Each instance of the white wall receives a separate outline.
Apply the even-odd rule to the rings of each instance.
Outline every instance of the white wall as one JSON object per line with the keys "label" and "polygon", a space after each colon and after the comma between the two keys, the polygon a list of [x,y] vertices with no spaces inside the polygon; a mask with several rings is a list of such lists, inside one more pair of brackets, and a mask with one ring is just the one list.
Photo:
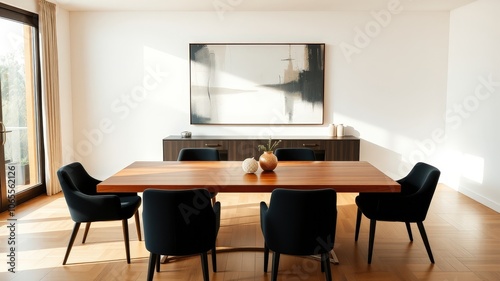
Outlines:
{"label": "white wall", "polygon": [[[73,110],[74,143],[72,147],[65,147],[65,153],[83,162],[98,177],[105,177],[135,160],[162,160],[161,139],[188,129],[195,135],[326,135],[328,122],[343,123],[349,126],[347,132],[362,137],[361,159],[370,161],[385,172],[396,178],[404,175],[415,161],[431,160],[432,155],[419,151],[419,141],[428,138],[434,128],[444,128],[444,115],[446,96],[449,12],[405,12],[403,5],[391,7],[380,7],[386,12],[227,12],[222,16],[212,12],[70,12],[71,47],[71,71]],[[189,120],[189,87],[188,44],[194,42],[285,42],[326,43],[326,70],[325,125],[317,126],[191,126]],[[151,89],[142,92],[144,77],[154,77],[158,83]]]}
{"label": "white wall", "polygon": [[498,16],[500,11],[500,2],[495,0],[478,0],[478,1],[451,12],[448,92],[446,132],[448,136],[445,149],[441,152],[441,161],[447,170],[445,181],[449,185],[478,201],[500,212],[500,175],[499,171],[500,163],[500,134],[498,123],[500,116],[500,46],[500,20]]}
{"label": "white wall", "polygon": [[38,15],[38,1],[34,0],[26,0],[22,1],[16,0],[3,0],[2,3],[21,9],[34,13],[37,13]]}

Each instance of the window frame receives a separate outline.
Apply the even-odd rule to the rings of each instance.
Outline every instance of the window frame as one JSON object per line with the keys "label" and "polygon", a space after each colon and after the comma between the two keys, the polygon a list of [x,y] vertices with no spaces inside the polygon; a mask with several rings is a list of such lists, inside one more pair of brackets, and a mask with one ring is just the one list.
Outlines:
{"label": "window frame", "polygon": [[[40,53],[39,30],[39,15],[25,10],[2,3],[0,3],[0,17],[5,19],[14,21],[31,26],[34,29],[32,42],[33,48],[33,60],[32,65],[34,72],[34,97],[36,122],[37,142],[39,157],[39,163],[37,163],[39,167],[40,182],[31,188],[19,193],[16,192],[16,206],[40,195],[46,193],[45,166],[45,161],[43,137],[42,101]],[[0,211],[4,211],[8,208],[6,192],[7,188],[2,187],[1,194]]]}

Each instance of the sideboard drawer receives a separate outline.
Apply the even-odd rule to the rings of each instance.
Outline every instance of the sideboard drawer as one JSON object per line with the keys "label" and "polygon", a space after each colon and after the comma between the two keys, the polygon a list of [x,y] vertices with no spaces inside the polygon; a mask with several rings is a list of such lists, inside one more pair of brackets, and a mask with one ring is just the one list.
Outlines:
{"label": "sideboard drawer", "polygon": [[325,159],[325,145],[326,147],[325,141],[321,140],[311,139],[301,139],[299,140],[283,140],[279,147],[288,148],[309,148],[313,150],[314,150],[315,154],[316,160],[320,161],[324,161]]}
{"label": "sideboard drawer", "polygon": [[227,160],[228,148],[228,142],[219,140],[196,140],[185,139],[181,140],[175,140],[163,141],[163,161],[172,161],[177,160],[178,155],[179,151],[183,148],[213,148],[219,150],[219,155],[222,160]]}
{"label": "sideboard drawer", "polygon": [[282,140],[282,143],[277,147],[290,148],[310,148],[314,150],[324,150],[325,148],[325,142],[320,140]]}

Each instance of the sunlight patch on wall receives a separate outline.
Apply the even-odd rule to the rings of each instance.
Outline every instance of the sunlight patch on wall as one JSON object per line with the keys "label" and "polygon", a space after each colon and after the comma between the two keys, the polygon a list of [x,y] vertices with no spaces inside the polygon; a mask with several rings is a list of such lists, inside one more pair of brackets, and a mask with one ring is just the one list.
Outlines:
{"label": "sunlight patch on wall", "polygon": [[484,158],[473,155],[467,154],[463,154],[462,176],[468,179],[477,183],[481,184],[483,183],[484,175]]}
{"label": "sunlight patch on wall", "polygon": [[484,179],[484,158],[454,150],[447,150],[440,154],[438,158],[438,167],[443,167],[441,177],[442,181],[452,188],[458,190],[462,179],[467,179],[481,185]]}
{"label": "sunlight patch on wall", "polygon": [[[345,135],[354,135],[363,138],[363,136],[370,136],[370,139],[366,140],[370,142],[399,154],[403,155],[407,154],[406,152],[412,151],[418,149],[414,139],[393,132],[379,125],[375,125],[369,122],[364,121],[360,119],[353,118],[347,115],[335,112],[332,119],[334,124],[343,124],[345,128]],[[327,117],[325,123],[329,121]]]}
{"label": "sunlight patch on wall", "polygon": [[[172,87],[179,84],[182,85],[187,85],[188,82],[186,78],[186,84],[179,82],[180,77],[186,77],[182,74],[188,72],[188,65],[186,59],[146,46],[143,46],[143,58],[144,72],[143,76],[142,87],[146,92],[155,94],[158,93],[158,95],[152,95],[148,98],[156,98],[158,102],[164,99],[165,94],[173,97],[182,96],[182,90],[186,91],[187,88],[181,89],[173,89]],[[171,106],[176,107],[172,103]]]}

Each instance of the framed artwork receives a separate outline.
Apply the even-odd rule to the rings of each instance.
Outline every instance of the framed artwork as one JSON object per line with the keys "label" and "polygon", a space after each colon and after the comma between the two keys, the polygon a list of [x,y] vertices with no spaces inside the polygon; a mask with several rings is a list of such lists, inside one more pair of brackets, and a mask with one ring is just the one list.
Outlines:
{"label": "framed artwork", "polygon": [[191,124],[233,124],[286,125],[323,124],[324,92],[324,62],[325,44],[300,44],[296,43],[270,44],[190,44],[190,104]]}

